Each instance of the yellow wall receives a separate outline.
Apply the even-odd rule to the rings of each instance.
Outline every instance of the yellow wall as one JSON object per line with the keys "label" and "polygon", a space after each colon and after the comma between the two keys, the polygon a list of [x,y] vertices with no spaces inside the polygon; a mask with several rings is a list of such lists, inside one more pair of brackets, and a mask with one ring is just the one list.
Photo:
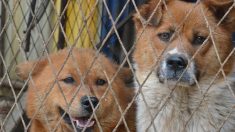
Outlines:
{"label": "yellow wall", "polygon": [[[68,4],[66,16],[67,16],[66,27],[65,31],[68,42],[70,42],[66,44],[71,45],[76,44],[77,47],[84,47],[88,48],[89,47],[93,47],[93,44],[97,43],[98,35],[98,28],[99,30],[98,24],[99,14],[98,3],[96,3],[96,0],[68,0]],[[57,0],[56,3],[57,12],[60,12],[60,1],[62,0]],[[55,34],[57,36],[56,38],[58,41],[58,28]]]}

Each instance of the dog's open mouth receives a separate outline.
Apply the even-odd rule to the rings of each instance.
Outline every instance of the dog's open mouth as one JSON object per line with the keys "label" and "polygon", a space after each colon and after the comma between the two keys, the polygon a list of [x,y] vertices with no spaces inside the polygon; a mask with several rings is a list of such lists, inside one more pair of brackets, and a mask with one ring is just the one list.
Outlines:
{"label": "dog's open mouth", "polygon": [[85,127],[87,131],[89,129],[90,129],[95,125],[95,121],[94,119],[90,119],[90,114],[89,116],[77,117],[72,117],[61,108],[59,106],[59,111],[61,115],[66,123],[72,126],[72,122],[73,123],[77,130],[78,131],[80,131],[84,129]]}
{"label": "dog's open mouth", "polygon": [[75,124],[76,128],[81,128],[79,129],[88,128],[94,126],[95,122],[94,120],[89,120],[89,117],[75,117],[77,118],[72,118],[72,122]]}

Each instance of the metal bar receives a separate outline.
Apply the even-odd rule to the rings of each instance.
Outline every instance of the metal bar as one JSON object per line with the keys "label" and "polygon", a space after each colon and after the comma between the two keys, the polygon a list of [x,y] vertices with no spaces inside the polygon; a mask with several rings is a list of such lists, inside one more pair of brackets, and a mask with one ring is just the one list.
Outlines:
{"label": "metal bar", "polygon": [[[59,38],[57,46],[57,49],[62,49],[66,46],[65,43],[65,37],[62,30],[64,30],[65,32],[66,28],[66,20],[67,8],[66,10],[65,8],[67,4],[67,0],[62,0],[61,3],[62,1],[61,5],[61,9],[60,14],[62,16],[60,22],[62,26],[63,27],[59,27]],[[65,10],[65,13],[64,11]]]}
{"label": "metal bar", "polygon": [[[0,31],[2,31],[5,24],[5,17],[6,19],[5,15],[6,11],[5,13],[5,7],[3,5],[3,1],[1,1],[1,3],[0,7],[1,5],[0,10],[1,8],[0,13]],[[2,54],[3,56],[4,54],[4,34],[3,32],[0,36],[0,51]],[[4,73],[3,62],[2,61],[4,60],[0,61],[0,77],[2,77]]]}
{"label": "metal bar", "polygon": [[33,23],[35,22],[33,22],[35,18],[35,12],[36,0],[34,0],[31,2],[30,9],[31,9],[28,20],[27,25],[27,30],[25,31],[26,35],[26,39],[25,50],[27,52],[29,52],[30,48],[30,41],[31,31],[33,27]]}

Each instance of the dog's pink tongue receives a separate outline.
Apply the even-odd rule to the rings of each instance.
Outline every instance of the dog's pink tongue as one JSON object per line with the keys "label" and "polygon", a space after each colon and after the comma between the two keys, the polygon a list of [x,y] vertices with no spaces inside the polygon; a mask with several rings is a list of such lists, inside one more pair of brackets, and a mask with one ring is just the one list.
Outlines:
{"label": "dog's pink tongue", "polygon": [[77,118],[79,119],[74,119],[74,121],[77,127],[83,128],[88,127],[86,128],[91,127],[94,125],[95,121],[91,120],[90,122],[88,118]]}

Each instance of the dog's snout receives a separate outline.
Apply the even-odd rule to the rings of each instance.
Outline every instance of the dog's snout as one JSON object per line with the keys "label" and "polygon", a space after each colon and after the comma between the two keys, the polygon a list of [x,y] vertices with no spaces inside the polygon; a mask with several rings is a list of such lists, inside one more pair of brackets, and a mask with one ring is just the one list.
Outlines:
{"label": "dog's snout", "polygon": [[[93,107],[96,107],[99,101],[96,97],[84,96],[81,98],[81,104],[84,109],[89,112],[92,112],[92,106],[93,104]],[[92,103],[92,105],[90,104]]]}
{"label": "dog's snout", "polygon": [[186,68],[188,64],[187,60],[184,56],[180,55],[172,55],[168,57],[166,61],[167,67],[168,68],[175,71],[181,70]]}

